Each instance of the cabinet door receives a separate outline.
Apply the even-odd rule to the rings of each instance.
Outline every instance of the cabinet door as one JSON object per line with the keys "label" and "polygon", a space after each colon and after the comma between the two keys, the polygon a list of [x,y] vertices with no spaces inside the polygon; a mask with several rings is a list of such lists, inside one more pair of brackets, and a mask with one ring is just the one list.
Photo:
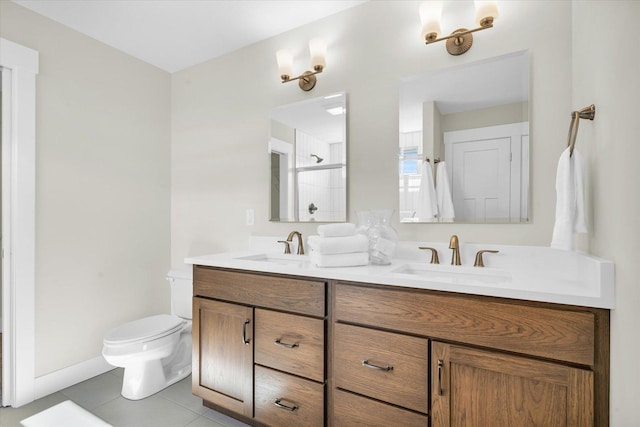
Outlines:
{"label": "cabinet door", "polygon": [[199,298],[194,298],[193,317],[193,365],[192,388],[193,393],[208,401],[249,417],[253,417],[253,308],[244,306]]}
{"label": "cabinet door", "polygon": [[486,425],[535,426],[593,426],[593,372],[536,360],[436,342],[432,342],[432,404],[431,411],[433,427],[448,426],[482,426]]}

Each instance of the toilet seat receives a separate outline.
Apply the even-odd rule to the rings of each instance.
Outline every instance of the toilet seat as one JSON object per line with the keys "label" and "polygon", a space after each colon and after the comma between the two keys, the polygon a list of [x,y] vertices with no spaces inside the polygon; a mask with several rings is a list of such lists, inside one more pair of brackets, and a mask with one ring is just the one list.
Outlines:
{"label": "toilet seat", "polygon": [[129,345],[143,342],[156,340],[172,334],[182,329],[186,322],[182,318],[173,315],[161,314],[140,319],[126,323],[109,331],[104,338],[103,343],[107,346],[114,346]]}

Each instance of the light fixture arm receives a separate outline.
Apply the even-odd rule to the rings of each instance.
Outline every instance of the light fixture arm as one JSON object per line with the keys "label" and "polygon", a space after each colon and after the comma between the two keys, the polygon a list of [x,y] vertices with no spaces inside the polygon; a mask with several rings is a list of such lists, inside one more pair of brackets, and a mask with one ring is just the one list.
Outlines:
{"label": "light fixture arm", "polygon": [[493,28],[493,19],[485,25],[469,30],[465,29],[461,30],[457,30],[452,33],[448,36],[437,38],[436,33],[430,33],[425,36],[425,43],[428,44],[450,39],[455,38],[459,38],[471,33],[491,28]]}
{"label": "light fixture arm", "polygon": [[302,74],[296,77],[292,77],[284,75],[281,76],[282,82],[283,83],[291,82],[299,79],[299,86],[302,90],[307,91],[311,90],[315,86],[317,79],[315,76],[317,74],[322,73],[324,67],[316,66],[313,71],[306,71]]}

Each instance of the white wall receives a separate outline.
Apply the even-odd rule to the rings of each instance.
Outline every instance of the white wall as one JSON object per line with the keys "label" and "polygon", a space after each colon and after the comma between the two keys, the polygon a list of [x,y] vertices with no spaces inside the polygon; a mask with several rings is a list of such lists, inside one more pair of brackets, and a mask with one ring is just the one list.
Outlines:
{"label": "white wall", "polygon": [[[595,103],[596,114],[594,122],[581,120],[575,147],[583,154],[589,172],[587,192],[590,233],[588,243],[591,252],[616,262],[616,308],[611,314],[611,426],[640,426],[638,387],[640,383],[640,278],[640,192],[638,188],[640,184],[640,146],[638,142],[639,127],[636,113],[640,92],[640,56],[637,49],[640,39],[636,24],[640,18],[640,1],[573,1],[573,81],[572,106],[576,109]],[[629,45],[636,46],[629,51]]]}
{"label": "white wall", "polygon": [[41,376],[100,356],[103,333],[126,320],[169,310],[169,294],[164,277],[169,268],[170,154],[170,79],[169,74],[8,1],[0,1],[0,36],[40,52],[40,72],[37,78],[36,230],[35,373]]}
{"label": "white wall", "polygon": [[527,122],[529,114],[528,107],[528,102],[508,104],[463,112],[446,114],[441,116],[441,120],[442,132],[470,129],[514,123]]}

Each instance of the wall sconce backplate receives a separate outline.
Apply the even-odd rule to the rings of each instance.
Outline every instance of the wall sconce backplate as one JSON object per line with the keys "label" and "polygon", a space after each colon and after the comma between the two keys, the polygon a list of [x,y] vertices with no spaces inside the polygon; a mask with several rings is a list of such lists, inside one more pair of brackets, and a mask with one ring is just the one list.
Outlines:
{"label": "wall sconce backplate", "polygon": [[316,77],[312,71],[305,71],[301,76],[299,79],[299,87],[304,91],[308,91],[312,90],[315,86],[317,81]]}
{"label": "wall sconce backplate", "polygon": [[[473,35],[470,33],[468,33],[463,35],[455,37],[450,38],[446,40],[446,48],[449,54],[456,56],[461,55],[465,53],[472,47],[473,43]],[[461,28],[452,32],[450,36],[455,36],[455,34],[468,32],[467,28]]]}

